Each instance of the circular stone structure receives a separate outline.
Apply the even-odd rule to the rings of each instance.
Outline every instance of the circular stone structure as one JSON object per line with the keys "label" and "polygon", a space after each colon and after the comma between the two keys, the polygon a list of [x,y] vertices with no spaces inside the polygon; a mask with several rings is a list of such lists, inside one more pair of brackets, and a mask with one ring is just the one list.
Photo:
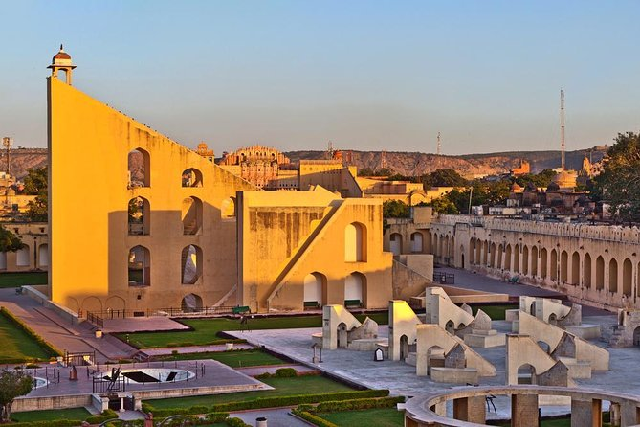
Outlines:
{"label": "circular stone structure", "polygon": [[[184,381],[188,380],[196,376],[195,372],[183,369],[157,368],[141,368],[139,369],[127,369],[120,371],[119,375],[125,378],[125,382],[129,384],[163,383],[170,383]],[[100,372],[100,378],[108,380],[112,378],[113,372]]]}
{"label": "circular stone structure", "polygon": [[[516,427],[533,427],[539,425],[539,396],[563,396],[571,398],[571,426],[602,427],[602,401],[609,401],[611,417],[621,427],[640,425],[640,396],[627,394],[613,393],[595,389],[534,386],[487,386],[485,387],[467,387],[444,393],[433,393],[411,397],[405,404],[405,427],[473,427],[486,426],[486,409],[490,399],[498,395],[511,395],[511,426]],[[454,417],[447,417],[447,405],[451,401]]]}
{"label": "circular stone structure", "polygon": [[46,386],[49,382],[47,379],[40,377],[33,377],[33,390]]}

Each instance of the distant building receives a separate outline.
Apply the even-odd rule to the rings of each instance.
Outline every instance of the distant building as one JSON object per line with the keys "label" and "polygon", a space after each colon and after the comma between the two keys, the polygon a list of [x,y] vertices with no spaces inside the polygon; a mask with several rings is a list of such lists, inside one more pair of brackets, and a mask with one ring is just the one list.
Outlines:
{"label": "distant building", "polygon": [[527,174],[531,173],[530,164],[528,161],[520,159],[520,164],[518,168],[515,168],[510,171],[511,175],[516,176]]}
{"label": "distant building", "polygon": [[280,166],[290,164],[290,159],[275,148],[255,145],[256,146],[242,147],[231,153],[226,154],[224,158],[218,163],[220,167],[248,181],[260,189],[275,189],[270,186],[272,181],[276,180]]}

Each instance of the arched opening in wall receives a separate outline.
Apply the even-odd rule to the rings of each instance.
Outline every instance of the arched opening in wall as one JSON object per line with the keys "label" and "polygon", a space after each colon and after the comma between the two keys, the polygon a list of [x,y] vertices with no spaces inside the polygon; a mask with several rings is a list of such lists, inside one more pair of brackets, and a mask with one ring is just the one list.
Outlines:
{"label": "arched opening in wall", "polygon": [[510,244],[509,243],[506,247],[505,251],[504,268],[506,271],[510,271],[512,266],[511,267],[512,252],[512,248]]}
{"label": "arched opening in wall", "polygon": [[184,199],[182,205],[182,215],[181,215],[183,227],[183,235],[195,235],[200,234],[202,228],[203,208],[202,201],[196,197],[191,196]]}
{"label": "arched opening in wall", "polygon": [[566,251],[562,251],[561,255],[560,270],[560,274],[561,280],[564,284],[568,282],[568,254]]}
{"label": "arched opening in wall", "polygon": [[572,255],[571,264],[571,275],[570,282],[574,285],[578,285],[580,282],[580,257],[579,252],[575,251]]}
{"label": "arched opening in wall", "polygon": [[537,246],[533,246],[531,250],[531,276],[534,277],[538,276],[538,271],[539,253],[538,248]]}
{"label": "arched opening in wall", "polygon": [[[389,239],[389,246],[390,250],[394,256],[398,256],[402,254],[402,237],[399,233],[394,233],[390,235]],[[346,235],[345,238],[346,240]]]}
{"label": "arched opening in wall", "polygon": [[347,348],[348,344],[348,337],[346,325],[347,324],[341,323],[338,326],[337,343],[337,347],[340,348]]}
{"label": "arched opening in wall", "polygon": [[608,287],[609,292],[613,293],[617,293],[618,289],[618,266],[617,262],[615,258],[611,258],[609,262],[609,268]]}
{"label": "arched opening in wall", "polygon": [[496,245],[495,243],[491,243],[489,257],[490,261],[489,266],[493,268],[497,267],[496,266],[496,254],[497,250]]}
{"label": "arched opening in wall", "polygon": [[150,157],[148,152],[139,147],[128,152],[128,188],[150,187]]}
{"label": "arched opening in wall", "polygon": [[605,264],[603,256],[599,256],[596,260],[596,290],[600,290],[604,289],[604,266]]}
{"label": "arched opening in wall", "polygon": [[5,252],[0,252],[0,270],[6,270],[7,268],[7,253]]}
{"label": "arched opening in wall", "polygon": [[445,367],[445,352],[443,348],[436,346],[434,346],[427,349],[428,371],[430,375],[432,367]]}
{"label": "arched opening in wall", "polygon": [[201,170],[190,168],[183,171],[181,179],[182,187],[186,188],[203,187],[203,176]]}
{"label": "arched opening in wall", "polygon": [[143,246],[139,245],[134,247],[129,251],[128,262],[128,282],[129,286],[150,286],[150,254],[148,249]]}
{"label": "arched opening in wall", "polygon": [[453,321],[451,320],[450,320],[445,324],[445,328],[449,333],[454,334],[455,330],[455,325]]}
{"label": "arched opening in wall", "polygon": [[203,302],[202,298],[198,295],[191,293],[183,297],[181,304],[181,308],[183,312],[187,313],[194,312],[198,312],[202,311],[203,307]]}
{"label": "arched opening in wall", "polygon": [[525,276],[529,274],[529,249],[525,244],[522,249],[522,274],[525,275]]}
{"label": "arched opening in wall", "polygon": [[114,311],[121,312],[124,317],[125,303],[124,299],[118,296],[113,296],[106,299],[105,305],[105,310],[108,314],[110,312],[113,314]]}
{"label": "arched opening in wall", "polygon": [[537,383],[536,378],[536,371],[533,365],[525,364],[519,367],[517,377],[518,375],[518,385],[534,385]]}
{"label": "arched opening in wall", "polygon": [[623,264],[623,294],[627,297],[631,297],[632,285],[632,264],[629,258],[626,258]]}
{"label": "arched opening in wall", "polygon": [[635,328],[633,332],[633,341],[632,341],[634,346],[640,346],[640,326],[639,326]]}
{"label": "arched opening in wall", "polygon": [[305,276],[303,283],[303,303],[304,307],[318,307],[324,305],[326,302],[326,277],[320,273],[315,272]]}
{"label": "arched opening in wall", "polygon": [[529,307],[529,314],[533,316],[536,316],[536,303],[535,301],[531,303]]}
{"label": "arched opening in wall", "polygon": [[547,252],[546,248],[542,248],[540,251],[540,276],[543,280],[547,278]]}
{"label": "arched opening in wall", "polygon": [[446,264],[448,263],[449,253],[449,243],[450,245],[449,239],[450,241],[449,236],[444,236],[444,238],[441,238],[442,243],[442,247],[441,254],[444,263]]}
{"label": "arched opening in wall", "polygon": [[556,249],[552,249],[551,252],[550,269],[549,274],[552,281],[556,281],[558,278],[558,253]]}
{"label": "arched opening in wall", "polygon": [[551,325],[557,326],[557,315],[554,313],[552,313],[549,315],[548,322]]}
{"label": "arched opening in wall", "polygon": [[520,272],[520,246],[518,243],[515,247],[514,252],[514,259],[513,270],[516,274]]}
{"label": "arched opening in wall", "polygon": [[148,200],[143,197],[139,196],[129,200],[128,207],[128,235],[132,236],[149,235],[150,225],[150,208]]}
{"label": "arched opening in wall", "polygon": [[38,248],[38,266],[41,267],[48,267],[49,263],[49,251],[48,244],[44,243],[46,244],[41,244]]}
{"label": "arched opening in wall", "polygon": [[345,307],[350,306],[356,306],[360,307],[366,303],[365,299],[366,291],[366,278],[361,272],[354,272],[345,278],[344,287],[344,303]]}
{"label": "arched opening in wall", "polygon": [[82,301],[81,310],[87,313],[102,313],[102,304],[101,300],[96,297],[87,297]]}
{"label": "arched opening in wall", "polygon": [[[464,269],[465,267],[465,258],[463,253],[461,253],[461,268]],[[463,251],[463,247],[462,246],[460,247],[461,251]]]}
{"label": "arched opening in wall", "polygon": [[438,248],[439,250],[438,241],[438,235],[436,234],[434,234],[432,240],[432,253],[434,256],[438,256],[439,255]]}
{"label": "arched opening in wall", "polygon": [[221,206],[220,210],[222,219],[236,218],[235,205],[235,197],[230,197],[225,199],[221,202]]}
{"label": "arched opening in wall", "polygon": [[30,253],[31,253],[30,248],[27,244],[21,249],[19,249],[16,253],[16,266],[22,266],[20,267],[30,266],[31,262],[31,258]]}
{"label": "arched opening in wall", "polygon": [[480,265],[482,261],[482,256],[483,242],[478,239],[476,240],[475,249],[475,264]]}
{"label": "arched opening in wall", "polygon": [[361,262],[366,261],[366,229],[364,225],[355,221],[345,227],[344,236],[344,260],[347,262]]}
{"label": "arched opening in wall", "polygon": [[[545,342],[543,341],[538,341],[537,343],[538,345],[545,353],[550,354],[551,350],[550,346]],[[553,324],[555,325],[557,322]]]}
{"label": "arched opening in wall", "polygon": [[476,240],[475,238],[471,238],[470,240],[469,247],[469,252],[468,250],[469,258],[469,262],[470,264],[474,264],[475,260],[475,249],[476,251],[475,244]]}
{"label": "arched opening in wall", "polygon": [[590,256],[587,252],[584,257],[583,276],[584,284],[585,288],[590,289],[591,287],[592,280],[591,279],[591,258]]}
{"label": "arched opening in wall", "polygon": [[488,241],[485,240],[483,244],[482,263],[485,265],[487,265],[488,261],[488,257],[489,247]]}
{"label": "arched opening in wall", "polygon": [[503,255],[504,249],[502,245],[503,244],[499,244],[497,249],[496,260],[496,268],[501,269],[503,268]]}
{"label": "arched opening in wall", "polygon": [[400,359],[401,361],[405,361],[408,356],[409,350],[408,336],[403,334],[400,338]]}
{"label": "arched opening in wall", "polygon": [[189,245],[182,249],[181,262],[182,284],[195,284],[202,276],[202,270],[203,258],[202,249],[195,245]]}
{"label": "arched opening in wall", "polygon": [[415,232],[410,235],[411,248],[411,252],[416,254],[423,253],[424,251],[423,242],[423,238],[422,234],[418,232]]}

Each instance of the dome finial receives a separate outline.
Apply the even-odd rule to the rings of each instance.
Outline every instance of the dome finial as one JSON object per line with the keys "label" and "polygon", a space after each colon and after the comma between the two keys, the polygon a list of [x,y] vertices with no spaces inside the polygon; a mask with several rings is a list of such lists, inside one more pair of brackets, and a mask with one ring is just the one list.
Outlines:
{"label": "dome finial", "polygon": [[63,50],[63,45],[61,42],[59,51],[62,52]]}

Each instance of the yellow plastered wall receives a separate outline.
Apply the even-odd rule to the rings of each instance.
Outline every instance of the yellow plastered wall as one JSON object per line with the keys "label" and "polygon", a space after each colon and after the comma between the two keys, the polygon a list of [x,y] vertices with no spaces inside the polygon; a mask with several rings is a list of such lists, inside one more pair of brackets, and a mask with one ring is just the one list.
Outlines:
{"label": "yellow plastered wall", "polygon": [[[252,185],[221,169],[196,153],[55,78],[48,78],[49,149],[49,177],[50,259],[49,280],[52,300],[74,310],[93,311],[124,308],[138,310],[180,306],[182,299],[189,294],[199,295],[205,305],[212,305],[229,293],[236,281],[236,220],[221,216],[221,206],[226,207],[239,190],[254,190]],[[128,251],[136,245],[144,245],[150,252],[150,286],[128,286]],[[150,161],[150,187],[128,189],[128,152],[137,148],[147,150]],[[147,198],[150,207],[149,236],[128,236],[127,209],[129,200],[137,196]],[[190,243],[202,249],[202,276],[195,284],[183,285],[181,275],[181,251]],[[197,235],[184,236],[181,217],[183,200],[191,196],[202,200],[202,227]],[[203,186],[198,188],[182,188],[182,172],[189,168],[199,169],[203,177]]]}
{"label": "yellow plastered wall", "polygon": [[[355,271],[365,276],[364,303],[367,308],[384,308],[392,295],[391,280],[392,255],[383,251],[382,233],[382,202],[374,199],[341,198],[335,194],[322,189],[307,192],[275,193],[244,192],[239,198],[241,228],[239,248],[242,266],[238,282],[242,284],[242,302],[257,311],[303,309],[304,278],[311,273],[320,273],[326,280],[322,304],[342,304],[345,299],[345,278]],[[365,229],[365,255],[362,261],[345,261],[345,228],[352,223],[360,223]]]}

